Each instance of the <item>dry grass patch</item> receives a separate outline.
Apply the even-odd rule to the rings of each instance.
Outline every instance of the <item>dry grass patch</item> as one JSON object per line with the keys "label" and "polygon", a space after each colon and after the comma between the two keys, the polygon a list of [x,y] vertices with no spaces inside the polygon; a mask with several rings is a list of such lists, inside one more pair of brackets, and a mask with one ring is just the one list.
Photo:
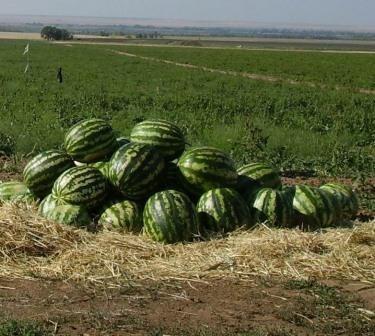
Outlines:
{"label": "dry grass patch", "polygon": [[40,218],[32,208],[26,208],[14,205],[3,205],[0,209],[0,276],[8,278],[29,278],[42,277],[56,279],[69,279],[86,282],[113,284],[115,286],[131,280],[182,280],[201,281],[212,278],[223,277],[284,276],[290,278],[312,278],[320,279],[335,278],[375,282],[375,222],[357,223],[351,228],[328,229],[323,232],[302,232],[298,230],[271,229],[263,225],[251,231],[238,231],[227,237],[210,241],[187,244],[163,245],[149,240],[145,237],[111,232],[104,232],[95,234],[61,225]]}

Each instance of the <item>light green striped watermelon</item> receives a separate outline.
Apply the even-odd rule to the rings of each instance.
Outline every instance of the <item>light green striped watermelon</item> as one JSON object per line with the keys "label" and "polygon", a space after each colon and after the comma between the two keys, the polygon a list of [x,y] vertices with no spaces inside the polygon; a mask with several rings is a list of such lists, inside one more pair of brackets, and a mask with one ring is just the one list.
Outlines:
{"label": "light green striped watermelon", "polygon": [[132,130],[130,140],[134,143],[144,144],[154,146],[163,157],[167,160],[172,160],[178,158],[183,152],[185,148],[185,139],[182,132],[178,126],[165,120],[156,119],[154,120],[147,120],[137,124]]}
{"label": "light green striped watermelon", "polygon": [[237,180],[238,176],[235,169],[234,164],[230,157],[220,150],[212,147],[196,147],[185,152],[178,161],[178,166],[186,182],[197,195],[215,188],[228,187],[235,187],[237,184]]}
{"label": "light green striped watermelon", "polygon": [[262,188],[255,194],[251,203],[250,204],[250,208],[253,214],[256,221],[261,222],[268,221],[272,225],[283,227],[291,227],[293,224],[293,199],[288,192],[284,192],[277,190],[269,188]]}
{"label": "light green striped watermelon", "polygon": [[281,189],[282,184],[280,176],[278,171],[274,170],[273,168],[268,165],[261,163],[252,163],[241,167],[237,171],[238,175],[247,177],[258,182],[262,187],[266,188]]}
{"label": "light green striped watermelon", "polygon": [[131,143],[120,148],[113,156],[110,162],[110,182],[127,198],[133,200],[140,200],[146,198],[154,192],[162,182],[162,176],[165,165],[164,159],[159,154],[152,146]]}
{"label": "light green striped watermelon", "polygon": [[33,193],[29,192],[21,195],[17,195],[17,196],[13,198],[11,202],[14,203],[28,205],[37,205],[39,201],[39,200]]}
{"label": "light green striped watermelon", "polygon": [[75,167],[70,169],[65,172],[56,180],[52,190],[53,197],[60,199],[68,203],[76,205],[84,205],[90,208],[94,207],[105,199],[107,192],[107,181],[100,171],[94,168],[86,166],[81,167]]}
{"label": "light green striped watermelon", "polygon": [[52,188],[55,181],[61,174],[70,168],[74,167],[74,164],[71,158],[65,152],[57,150],[48,150],[37,155],[27,164],[23,172],[24,181],[30,190],[39,197],[43,197],[51,193]]}
{"label": "light green striped watermelon", "polygon": [[104,177],[108,180],[110,179],[110,163],[108,162],[104,162],[100,161],[102,162],[98,162],[90,164],[89,165],[89,166],[97,169],[102,173]]}
{"label": "light green striped watermelon", "polygon": [[48,216],[48,212],[49,213],[56,207],[60,205],[68,205],[68,203],[60,199],[56,199],[51,193],[50,195],[46,196],[39,205],[38,210],[38,212],[41,216],[46,217]]}
{"label": "light green striped watermelon", "polygon": [[0,183],[0,202],[8,202],[13,201],[19,197],[24,197],[31,194],[30,190],[28,188],[23,182],[12,181],[10,182],[6,182]]}
{"label": "light green striped watermelon", "polygon": [[293,207],[297,216],[297,224],[305,228],[313,229],[330,226],[337,222],[340,209],[339,205],[333,196],[327,192],[318,188],[301,185],[297,185],[296,187],[290,189],[293,193]]}
{"label": "light green striped watermelon", "polygon": [[142,220],[141,211],[137,204],[135,202],[126,200],[124,201],[120,201],[112,200],[104,206],[104,210],[100,216],[98,223],[102,227],[109,230],[119,230],[127,232],[134,232],[136,233],[141,231],[143,224]]}
{"label": "light green striped watermelon", "polygon": [[89,226],[92,221],[87,210],[85,206],[74,205],[70,204],[63,205],[58,205],[49,211],[45,214],[45,218],[58,223],[78,227],[85,227]]}
{"label": "light green striped watermelon", "polygon": [[196,211],[194,206],[189,199],[188,196],[180,192],[172,190],[168,190],[154,194],[147,202],[143,213],[144,231],[145,234],[154,240],[165,243],[175,243],[185,241],[190,241],[198,231],[198,221]]}
{"label": "light green striped watermelon", "polygon": [[64,144],[66,151],[74,160],[83,163],[90,163],[104,160],[117,150],[118,146],[114,132],[111,126],[106,121],[99,119],[89,119],[80,122],[73,126],[66,134]]}
{"label": "light green striped watermelon", "polygon": [[322,186],[319,188],[333,195],[337,200],[340,205],[341,209],[341,213],[342,217],[346,217],[350,218],[356,215],[359,209],[359,202],[357,196],[353,190],[348,186],[336,183],[330,183]]}
{"label": "light green striped watermelon", "polygon": [[239,194],[239,193],[232,189],[226,188],[217,188],[219,189],[214,189],[207,192],[202,195],[198,203],[197,208],[200,226],[205,232],[213,232],[224,233],[232,231],[237,228],[244,226],[252,227],[253,221],[250,215],[249,209],[246,203]]}

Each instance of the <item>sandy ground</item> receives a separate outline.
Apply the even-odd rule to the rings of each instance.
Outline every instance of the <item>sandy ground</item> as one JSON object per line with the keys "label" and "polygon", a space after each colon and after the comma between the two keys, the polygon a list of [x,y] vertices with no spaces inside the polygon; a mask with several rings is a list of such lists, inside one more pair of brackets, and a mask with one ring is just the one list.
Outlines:
{"label": "sandy ground", "polygon": [[0,39],[23,40],[42,40],[42,39],[39,33],[32,33],[14,32],[0,32]]}

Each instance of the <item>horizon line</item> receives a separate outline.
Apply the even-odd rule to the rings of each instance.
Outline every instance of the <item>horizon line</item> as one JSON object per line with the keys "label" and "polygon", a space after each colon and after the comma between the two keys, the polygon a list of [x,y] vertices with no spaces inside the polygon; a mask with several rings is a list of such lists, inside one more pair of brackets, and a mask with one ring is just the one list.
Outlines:
{"label": "horizon line", "polygon": [[[244,20],[212,20],[190,19],[166,18],[136,17],[97,16],[87,15],[67,15],[45,14],[24,14],[0,13],[0,17],[33,17],[56,18],[70,18],[110,20],[115,20],[150,21],[159,22],[159,24],[153,24],[157,27],[163,22],[169,22],[170,24],[174,23],[173,27],[193,27],[200,28],[209,27],[213,28],[217,27],[236,28],[255,28],[254,26],[265,28],[265,26],[275,28],[306,29],[315,30],[325,28],[323,27],[339,30],[359,31],[364,32],[366,31],[371,32],[375,31],[375,25],[366,25],[362,26],[354,25],[331,24],[300,22],[296,23],[280,22],[250,21]],[[110,24],[102,24],[98,23],[95,25],[119,25],[114,23]],[[202,26],[197,26],[198,22],[202,24]],[[186,23],[183,26],[182,23]]]}

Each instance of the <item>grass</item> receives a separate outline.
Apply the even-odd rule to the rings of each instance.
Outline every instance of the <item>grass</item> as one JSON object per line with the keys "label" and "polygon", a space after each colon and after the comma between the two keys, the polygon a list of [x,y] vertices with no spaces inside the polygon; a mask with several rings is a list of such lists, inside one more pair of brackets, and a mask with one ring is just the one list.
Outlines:
{"label": "grass", "polygon": [[[0,110],[2,114],[2,122],[0,126],[0,150],[8,154],[24,155],[51,148],[61,147],[66,130],[77,121],[91,117],[100,117],[110,121],[118,134],[127,136],[137,122],[146,118],[163,118],[176,122],[184,131],[190,144],[215,146],[231,153],[238,166],[256,160],[266,161],[284,170],[308,168],[322,174],[357,177],[358,173],[373,177],[375,171],[373,130],[375,126],[375,96],[357,93],[275,83],[268,83],[177,67],[118,55],[108,51],[107,47],[75,45],[71,48],[40,42],[32,42],[30,49],[31,69],[27,76],[23,74],[25,59],[22,55],[25,43],[3,40],[0,44],[3,66],[0,70],[0,82],[3,91],[0,97]],[[197,56],[198,51],[194,49],[135,47],[138,53],[168,53],[171,58],[177,53],[183,53],[193,61]],[[225,51],[216,51],[214,56],[207,50],[202,50],[198,57],[209,62],[221,62],[229,57]],[[261,54],[273,69],[278,69],[278,62],[291,62],[292,58],[278,60],[278,53],[266,52]],[[370,61],[365,71],[360,67],[350,68],[358,78],[364,78],[372,73],[372,66]],[[60,86],[55,79],[57,66],[63,66],[64,83]],[[309,56],[317,63],[325,64],[325,54],[314,54]],[[242,51],[231,51],[235,60],[241,63]],[[340,55],[329,55],[333,62],[340,62]],[[351,63],[350,59],[337,71],[346,71],[344,65]],[[326,73],[320,72],[323,82]]]}
{"label": "grass", "polygon": [[13,320],[9,320],[4,322],[0,322],[0,336],[47,336],[51,335],[43,325],[39,323],[34,321]]}
{"label": "grass", "polygon": [[326,54],[311,52],[239,50],[191,49],[160,47],[156,48],[131,46],[121,47],[115,47],[115,48],[139,55],[165,59],[182,63],[211,67],[211,68],[253,73],[275,76],[285,79],[304,81],[333,86],[339,85],[350,88],[356,87],[363,88],[374,89],[375,85],[372,79],[375,74],[375,63],[373,55],[361,54]]}

